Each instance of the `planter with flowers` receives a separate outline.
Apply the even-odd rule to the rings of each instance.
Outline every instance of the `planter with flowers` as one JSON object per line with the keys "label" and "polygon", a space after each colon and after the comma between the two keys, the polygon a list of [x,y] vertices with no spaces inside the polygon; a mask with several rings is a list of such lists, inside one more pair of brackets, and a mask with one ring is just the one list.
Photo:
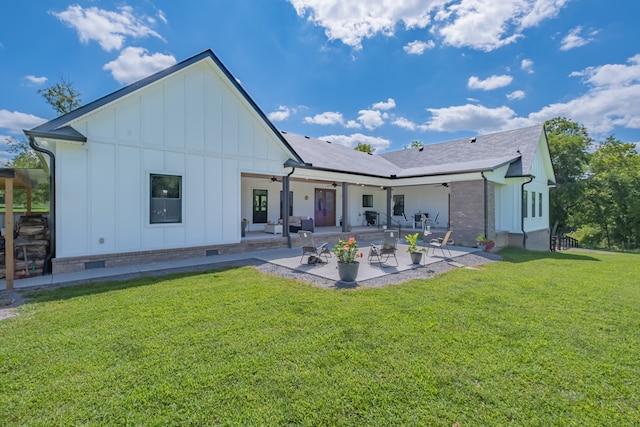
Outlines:
{"label": "planter with flowers", "polygon": [[332,251],[336,255],[338,262],[338,273],[341,281],[346,282],[354,282],[357,276],[359,266],[359,262],[355,259],[363,255],[358,251],[358,245],[355,238],[351,237],[346,241],[340,239],[338,243],[333,247]]}
{"label": "planter with flowers", "polygon": [[493,240],[489,239],[483,234],[482,234],[477,237],[476,238],[477,245],[482,251],[489,252],[494,248],[495,244]]}

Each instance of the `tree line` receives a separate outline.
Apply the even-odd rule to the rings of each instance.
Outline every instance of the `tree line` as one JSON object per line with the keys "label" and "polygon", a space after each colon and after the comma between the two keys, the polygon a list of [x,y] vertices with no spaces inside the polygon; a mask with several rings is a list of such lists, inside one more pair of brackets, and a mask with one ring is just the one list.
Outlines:
{"label": "tree line", "polygon": [[545,123],[551,158],[554,168],[557,186],[550,191],[550,216],[552,224],[556,226],[559,233],[567,233],[578,240],[584,246],[629,249],[637,248],[640,235],[640,156],[634,144],[621,142],[612,135],[599,142],[592,140],[585,127],[564,117],[557,117]]}

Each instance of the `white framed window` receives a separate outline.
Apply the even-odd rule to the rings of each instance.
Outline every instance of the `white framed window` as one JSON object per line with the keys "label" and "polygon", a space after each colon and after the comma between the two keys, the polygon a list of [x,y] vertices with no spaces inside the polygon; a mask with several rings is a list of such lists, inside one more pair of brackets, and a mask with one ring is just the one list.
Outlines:
{"label": "white framed window", "polygon": [[176,175],[150,174],[150,224],[177,223],[182,223],[182,176]]}

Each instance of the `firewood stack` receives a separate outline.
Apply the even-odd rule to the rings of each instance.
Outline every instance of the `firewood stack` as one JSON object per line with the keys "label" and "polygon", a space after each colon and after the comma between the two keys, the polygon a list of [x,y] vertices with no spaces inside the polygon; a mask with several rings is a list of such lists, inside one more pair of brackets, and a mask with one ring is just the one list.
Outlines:
{"label": "firewood stack", "polygon": [[[48,226],[48,219],[38,214],[20,216],[16,226],[16,237],[14,241],[15,253],[15,277],[20,278],[28,276],[42,275],[45,261],[49,252],[49,242],[50,232]],[[5,278],[5,258],[3,249],[2,253],[0,269],[0,278]]]}

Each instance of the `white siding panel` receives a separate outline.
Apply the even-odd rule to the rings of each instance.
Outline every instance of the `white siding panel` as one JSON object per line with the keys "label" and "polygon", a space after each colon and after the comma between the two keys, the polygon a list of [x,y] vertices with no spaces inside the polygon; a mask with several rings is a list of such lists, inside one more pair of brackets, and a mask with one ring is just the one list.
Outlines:
{"label": "white siding panel", "polygon": [[249,156],[253,158],[255,155],[254,151],[255,151],[253,139],[253,132],[252,117],[249,115],[247,110],[243,108],[239,108],[239,153],[243,156]]}
{"label": "white siding panel", "polygon": [[224,154],[236,156],[239,154],[239,149],[238,144],[239,140],[238,125],[239,127],[238,108],[238,103],[235,97],[231,94],[227,92],[223,92],[223,105],[222,120],[223,150]]}
{"label": "white siding panel", "polygon": [[81,147],[59,144],[56,159],[56,197],[57,201],[56,210],[56,256],[60,257],[81,255],[89,252],[87,244],[89,212],[88,207],[88,151]]}
{"label": "white siding panel", "polygon": [[107,140],[111,140],[115,139],[116,129],[115,108],[109,108],[94,115],[88,123],[87,130],[87,139]]}
{"label": "white siding panel", "polygon": [[204,70],[202,65],[189,72],[185,77],[186,104],[185,105],[186,110],[185,119],[186,148],[189,150],[201,151],[204,149],[205,127],[205,109],[204,76]]}
{"label": "white siding panel", "polygon": [[161,86],[157,86],[149,89],[141,94],[142,112],[141,116],[142,124],[142,138],[144,145],[153,146],[164,146],[164,94]]}
{"label": "white siding panel", "polygon": [[[115,234],[116,220],[116,196],[115,191],[116,163],[115,158],[116,146],[112,144],[93,143],[89,155],[89,166],[91,173],[89,194],[90,206],[90,212],[89,219],[90,223],[89,244],[92,252],[113,252],[116,248]],[[100,243],[98,239],[104,239],[104,243]]]}
{"label": "white siding panel", "polygon": [[184,153],[167,151],[165,154],[165,170],[167,173],[184,175],[185,171],[185,160],[186,156]]}
{"label": "white siding panel", "polygon": [[238,170],[238,161],[225,160],[222,166],[223,173],[222,180],[224,184],[222,191],[222,198],[220,201],[223,206],[222,230],[223,242],[231,242],[238,241],[240,236],[240,224],[241,220],[240,209],[240,174]]}
{"label": "white siding panel", "polygon": [[210,78],[206,79],[204,84],[205,100],[205,122],[206,152],[213,154],[219,154],[223,152],[222,119],[222,83],[214,72],[210,72]]}
{"label": "white siding panel", "polygon": [[[206,163],[205,172],[205,210],[206,220],[205,233],[207,242],[222,242],[223,219],[226,202],[223,198],[223,190],[224,186],[223,177],[222,159],[209,157],[205,159]],[[237,194],[234,199],[239,198]]]}
{"label": "white siding panel", "polygon": [[148,185],[148,177],[141,168],[141,149],[126,147],[119,147],[117,155],[118,159],[118,165],[115,180],[117,184],[116,193],[116,238],[119,251],[135,251],[141,247],[142,230],[148,222],[149,201],[147,194],[143,189]]}
{"label": "white siding panel", "polygon": [[[149,172],[156,172],[163,171],[165,167],[164,151],[158,150],[153,150],[147,149],[143,151],[143,167],[147,174],[147,176]],[[147,185],[145,180],[145,184],[143,185]]]}
{"label": "white siding panel", "polygon": [[117,104],[116,115],[117,137],[119,140],[127,143],[140,144],[141,136],[141,114],[140,99],[138,95],[134,97],[129,97]]}
{"label": "white siding panel", "polygon": [[165,146],[175,148],[184,148],[185,144],[185,96],[184,77],[180,75],[167,80],[165,84],[165,104],[164,102],[165,115],[164,120],[165,124],[164,128],[165,136]]}
{"label": "white siding panel", "polygon": [[205,176],[204,157],[191,155],[187,157],[187,172],[183,182],[183,196],[185,200],[184,207],[184,220],[186,228],[186,240],[192,245],[201,245],[205,243],[204,234],[206,210],[205,209]]}

